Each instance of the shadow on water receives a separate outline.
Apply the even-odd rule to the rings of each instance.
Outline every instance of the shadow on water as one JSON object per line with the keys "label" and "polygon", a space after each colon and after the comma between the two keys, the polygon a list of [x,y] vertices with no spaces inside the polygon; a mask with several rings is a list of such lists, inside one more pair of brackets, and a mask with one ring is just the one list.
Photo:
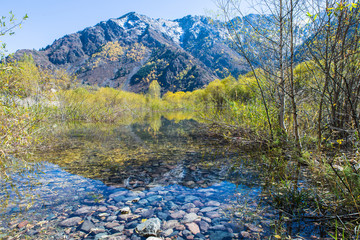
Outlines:
{"label": "shadow on water", "polygon": [[[261,181],[263,173],[255,161],[236,149],[219,143],[217,139],[203,138],[204,124],[194,120],[192,114],[176,113],[168,113],[167,115],[153,114],[131,124],[86,124],[82,123],[58,124],[51,150],[39,152],[33,155],[33,162],[42,162],[35,175],[14,178],[13,184],[21,185],[21,191],[17,194],[23,195],[22,199],[9,198],[13,193],[1,191],[0,195],[6,204],[1,214],[0,239],[9,236],[24,236],[35,239],[41,238],[62,239],[66,238],[83,239],[99,239],[112,237],[116,239],[141,239],[133,229],[145,219],[156,217],[163,222],[161,236],[173,239],[263,239],[283,230],[275,224],[281,213],[267,203],[263,187],[268,184]],[[319,235],[320,228],[310,224],[309,227],[298,227],[291,235],[307,238],[313,235]],[[21,184],[30,179],[32,184]],[[129,207],[124,214],[124,207]]]}

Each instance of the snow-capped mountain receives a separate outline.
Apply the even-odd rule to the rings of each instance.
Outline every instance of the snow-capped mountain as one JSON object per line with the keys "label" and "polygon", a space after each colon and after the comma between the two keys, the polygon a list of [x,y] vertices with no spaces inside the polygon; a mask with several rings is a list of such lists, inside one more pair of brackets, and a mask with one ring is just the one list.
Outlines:
{"label": "snow-capped mountain", "polygon": [[[25,53],[32,54],[35,61],[43,67],[66,69],[70,74],[76,74],[79,81],[85,84],[114,87],[136,92],[146,92],[151,80],[158,80],[162,88],[162,92],[173,91],[189,91],[200,88],[217,78],[227,77],[230,73],[234,76],[246,73],[249,69],[248,65],[244,59],[231,44],[224,24],[208,17],[190,16],[175,20],[154,19],[133,12],[116,19],[110,19],[76,33],[70,34],[54,41],[54,43],[39,51],[31,50],[20,50],[14,54],[17,59]],[[259,20],[266,17],[259,15],[246,16],[253,23],[261,24]],[[251,36],[251,32],[244,31],[244,42]]]}

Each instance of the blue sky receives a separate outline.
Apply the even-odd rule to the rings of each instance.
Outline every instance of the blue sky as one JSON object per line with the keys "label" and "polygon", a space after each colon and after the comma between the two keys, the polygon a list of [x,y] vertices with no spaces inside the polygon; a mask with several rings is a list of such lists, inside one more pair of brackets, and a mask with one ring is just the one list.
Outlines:
{"label": "blue sky", "polygon": [[217,10],[216,6],[212,0],[95,0],[13,0],[1,0],[0,16],[8,15],[8,11],[12,11],[18,19],[28,13],[29,19],[23,24],[21,29],[17,29],[15,35],[8,37],[1,37],[0,41],[5,42],[9,53],[25,48],[30,49],[38,49],[46,46],[50,44],[55,40],[67,34],[73,33],[93,25],[110,18],[117,18],[129,12],[133,11],[155,18],[175,19],[188,15],[213,15]]}

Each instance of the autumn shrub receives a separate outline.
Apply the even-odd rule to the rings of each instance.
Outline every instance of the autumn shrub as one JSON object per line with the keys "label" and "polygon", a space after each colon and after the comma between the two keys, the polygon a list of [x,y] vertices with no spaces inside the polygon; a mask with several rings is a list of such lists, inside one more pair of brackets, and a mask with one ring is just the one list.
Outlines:
{"label": "autumn shrub", "polygon": [[161,103],[161,99],[150,99],[146,96],[142,94],[138,94],[110,88],[81,87],[63,91],[59,93],[59,101],[60,105],[58,109],[58,117],[69,120],[81,120],[99,122],[113,122],[126,113],[138,114],[139,112],[146,111],[150,109],[157,109]]}

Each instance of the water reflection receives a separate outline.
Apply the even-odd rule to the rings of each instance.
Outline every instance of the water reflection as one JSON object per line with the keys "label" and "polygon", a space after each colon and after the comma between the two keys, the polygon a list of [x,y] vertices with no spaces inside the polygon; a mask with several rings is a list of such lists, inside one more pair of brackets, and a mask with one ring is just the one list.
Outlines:
{"label": "water reflection", "polygon": [[[263,238],[271,233],[271,220],[278,214],[275,210],[261,203],[262,185],[256,165],[240,156],[238,151],[221,144],[216,140],[202,137],[202,124],[192,119],[190,114],[169,114],[165,116],[153,114],[130,124],[119,123],[110,125],[92,124],[59,124],[52,150],[38,153],[33,156],[34,162],[43,161],[40,172],[35,176],[36,183],[31,186],[25,184],[23,190],[31,193],[32,205],[20,209],[19,204],[25,204],[30,198],[25,198],[20,202],[12,201],[1,215],[0,238],[17,235],[35,239],[50,237],[54,239],[72,238],[77,239],[141,239],[134,231],[135,227],[145,219],[157,217],[163,222],[161,236],[176,239],[214,239]],[[1,199],[6,199],[5,193],[0,192]],[[121,214],[123,207],[128,207],[125,214]],[[18,183],[29,178],[24,175]]]}

